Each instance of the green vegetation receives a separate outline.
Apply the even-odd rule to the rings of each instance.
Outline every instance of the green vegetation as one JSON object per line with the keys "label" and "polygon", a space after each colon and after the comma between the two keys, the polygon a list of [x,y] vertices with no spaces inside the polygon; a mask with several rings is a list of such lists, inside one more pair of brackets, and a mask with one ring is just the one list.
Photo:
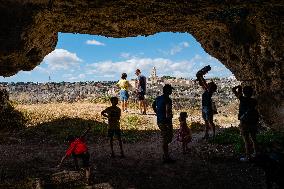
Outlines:
{"label": "green vegetation", "polygon": [[92,103],[103,103],[101,104],[106,103],[110,103],[110,100],[111,96],[107,95],[103,96],[102,96],[90,99],[89,101]]}
{"label": "green vegetation", "polygon": [[[242,138],[238,127],[230,127],[225,129],[221,132],[222,133],[217,134],[214,140],[212,138],[209,142],[211,143],[223,145],[232,145],[235,152],[238,153],[243,153],[244,151],[244,143]],[[267,131],[265,132],[259,133],[257,136],[257,142],[259,150],[265,152],[273,150],[282,151],[284,150],[284,132]]]}
{"label": "green vegetation", "polygon": [[165,79],[176,79],[176,77],[170,76],[163,76],[160,78]]}
{"label": "green vegetation", "polygon": [[222,132],[217,134],[214,140],[212,138],[209,142],[211,143],[223,145],[233,145],[233,150],[234,148],[235,152],[239,153],[243,152],[244,148],[244,144],[238,127],[231,127],[224,129]]}
{"label": "green vegetation", "polygon": [[138,134],[137,136],[138,131],[137,130],[138,125],[142,124],[141,123],[141,118],[136,115],[128,115],[122,119],[121,126],[123,130],[123,140],[127,142],[133,143],[137,141],[141,138]]}

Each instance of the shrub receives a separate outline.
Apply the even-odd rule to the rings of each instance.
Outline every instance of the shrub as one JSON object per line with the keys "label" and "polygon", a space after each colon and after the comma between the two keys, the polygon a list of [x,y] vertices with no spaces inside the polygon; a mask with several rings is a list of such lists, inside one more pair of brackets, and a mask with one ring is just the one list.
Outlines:
{"label": "shrub", "polygon": [[[220,133],[216,135],[214,141],[212,138],[209,142],[211,143],[223,145],[233,145],[234,150],[236,153],[240,153],[244,152],[244,143],[242,138],[238,127],[230,127],[225,129]],[[258,134],[257,137],[257,141],[258,149],[261,151],[265,152],[273,150],[278,151],[282,151],[283,153],[284,147],[284,132],[280,132],[268,131],[267,132],[263,132]]]}
{"label": "shrub", "polygon": [[225,129],[220,133],[219,133],[215,136],[214,141],[212,138],[209,142],[211,143],[223,145],[233,145],[235,152],[239,153],[243,152],[244,148],[244,144],[238,127],[230,127]]}
{"label": "shrub", "polygon": [[142,124],[141,123],[141,118],[140,120],[139,116],[135,115],[130,115],[126,116],[126,117],[122,119],[122,123],[121,123],[123,128],[129,130],[136,130],[138,125]]}

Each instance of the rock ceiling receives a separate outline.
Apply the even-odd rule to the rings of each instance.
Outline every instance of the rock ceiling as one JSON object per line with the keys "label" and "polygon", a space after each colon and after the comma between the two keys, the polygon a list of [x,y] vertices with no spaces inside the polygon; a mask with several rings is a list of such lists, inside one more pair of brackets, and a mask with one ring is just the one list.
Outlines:
{"label": "rock ceiling", "polygon": [[78,33],[100,35],[111,37],[125,37],[143,35],[150,35],[160,32],[186,32],[192,34],[201,44],[205,51],[218,59],[240,80],[245,84],[253,85],[256,89],[261,111],[267,124],[276,128],[284,127],[283,86],[284,24],[284,2],[277,0],[256,0],[252,1],[232,0],[107,0],[71,0],[67,1],[59,0],[0,0],[0,76],[11,76],[22,70],[31,70],[41,63],[44,57],[54,49],[57,43],[58,32]]}

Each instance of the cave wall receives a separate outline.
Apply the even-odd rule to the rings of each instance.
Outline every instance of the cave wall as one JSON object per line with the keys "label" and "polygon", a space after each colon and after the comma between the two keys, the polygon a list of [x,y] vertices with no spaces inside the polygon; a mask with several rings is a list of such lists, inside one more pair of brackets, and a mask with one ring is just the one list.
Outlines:
{"label": "cave wall", "polygon": [[258,106],[268,126],[278,129],[284,128],[283,77],[284,34],[283,30],[284,26],[284,2],[269,0],[244,1],[240,0],[231,1],[227,0],[173,0],[169,1],[155,0],[71,0],[67,1],[59,0],[0,0],[0,75],[5,76],[13,75],[22,70],[31,70],[41,62],[45,56],[55,48],[57,41],[57,32],[64,32],[100,35],[111,37],[125,37],[143,35],[150,35],[160,32],[186,32],[191,34],[199,41],[206,52],[218,59],[245,85],[254,85],[260,106]]}

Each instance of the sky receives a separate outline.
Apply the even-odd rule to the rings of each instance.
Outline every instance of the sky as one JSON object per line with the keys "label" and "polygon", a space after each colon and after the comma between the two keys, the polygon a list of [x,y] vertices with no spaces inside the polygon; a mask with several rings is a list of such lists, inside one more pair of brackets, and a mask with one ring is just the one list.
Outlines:
{"label": "sky", "polygon": [[218,60],[206,53],[199,43],[195,39],[193,36],[187,33],[159,33],[154,35],[123,38],[109,38],[102,36],[82,34],[59,33],[58,42],[56,48],[44,58],[40,65],[35,68],[31,71],[19,71],[16,75],[9,77],[0,77],[0,82],[59,82],[64,81],[68,82],[85,81],[117,81],[123,72],[128,73],[128,79],[135,78],[135,71],[138,67],[144,76],[149,76],[153,67],[156,67],[158,77],[166,75],[187,78],[194,78],[197,71],[206,65],[210,65],[213,69],[205,77],[229,77],[233,74],[222,64]]}

